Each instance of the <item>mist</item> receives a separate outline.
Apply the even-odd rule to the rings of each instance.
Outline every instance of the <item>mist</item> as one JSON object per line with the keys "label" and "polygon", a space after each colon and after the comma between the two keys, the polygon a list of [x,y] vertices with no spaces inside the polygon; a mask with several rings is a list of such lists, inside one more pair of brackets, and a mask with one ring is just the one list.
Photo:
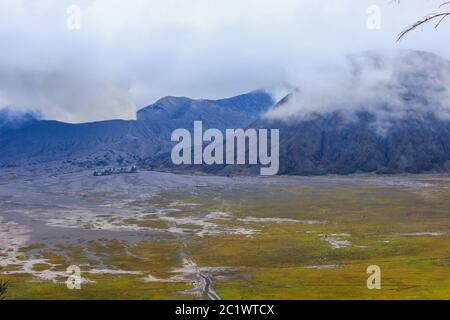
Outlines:
{"label": "mist", "polygon": [[[271,109],[263,116],[267,119],[280,120],[289,122],[308,119],[315,116],[338,112],[348,120],[354,120],[356,115],[361,112],[367,112],[374,115],[380,126],[388,125],[392,121],[410,116],[426,116],[431,113],[443,120],[450,120],[450,62],[435,55],[425,52],[404,50],[388,54],[381,52],[368,52],[347,56],[340,61],[336,61],[330,66],[310,70],[299,83],[297,88],[290,93],[287,100],[280,103]],[[279,92],[274,91],[273,96],[279,96]]]}
{"label": "mist", "polygon": [[[352,89],[352,76],[346,68],[345,56],[371,50],[394,52],[399,49],[410,49],[430,51],[448,59],[450,55],[450,48],[445,42],[448,25],[444,23],[438,31],[429,26],[419,30],[399,43],[395,41],[398,33],[419,17],[436,10],[441,1],[410,0],[399,4],[389,0],[358,1],[348,0],[337,1],[275,0],[222,1],[140,0],[73,0],[51,1],[2,0],[0,4],[0,107],[8,107],[18,110],[38,110],[45,118],[71,122],[95,121],[115,118],[134,119],[137,110],[167,95],[214,99],[236,95],[256,89],[268,89],[279,97],[295,88],[308,92],[298,99],[303,101],[316,99],[307,108],[327,109],[330,103],[313,91],[335,92],[340,103],[345,104],[345,95]],[[389,72],[383,69],[373,70],[361,70],[373,74],[348,98],[363,104],[368,95],[377,94],[373,86],[389,77]],[[69,29],[67,24],[71,14],[67,8],[75,4],[80,10],[80,28]],[[368,20],[373,18],[373,11],[368,10],[375,4],[379,9],[379,27],[368,28]],[[340,71],[345,74],[347,80],[341,83]],[[280,116],[291,111],[278,110]],[[324,68],[332,71],[316,73]]]}

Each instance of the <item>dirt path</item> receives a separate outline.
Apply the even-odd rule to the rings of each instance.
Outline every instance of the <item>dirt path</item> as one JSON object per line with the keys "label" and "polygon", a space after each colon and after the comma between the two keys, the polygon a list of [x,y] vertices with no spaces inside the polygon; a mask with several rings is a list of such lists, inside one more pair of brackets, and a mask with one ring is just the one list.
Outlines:
{"label": "dirt path", "polygon": [[221,300],[221,297],[216,293],[212,287],[212,283],[211,279],[207,276],[200,272],[199,274],[202,279],[203,279],[205,283],[203,287],[203,291],[205,295],[206,293],[210,299],[213,300]]}

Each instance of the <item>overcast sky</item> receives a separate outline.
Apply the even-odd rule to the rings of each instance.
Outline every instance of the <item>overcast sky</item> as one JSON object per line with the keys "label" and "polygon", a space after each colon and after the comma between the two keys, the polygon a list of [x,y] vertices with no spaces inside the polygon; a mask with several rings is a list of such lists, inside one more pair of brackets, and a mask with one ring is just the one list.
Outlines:
{"label": "overcast sky", "polygon": [[[408,0],[398,4],[391,0],[129,0],[33,0],[0,0],[0,107],[9,106],[18,109],[39,109],[46,118],[72,122],[94,121],[113,118],[134,119],[136,110],[166,95],[185,96],[196,98],[216,98],[230,96],[260,88],[277,89],[292,87],[316,67],[330,63],[346,54],[370,50],[392,51],[401,48],[426,50],[450,59],[448,40],[450,20],[436,32],[431,25],[412,34],[400,43],[396,43],[397,34],[417,18],[436,11],[441,1],[427,0]],[[70,5],[78,5],[81,10],[81,28],[73,30],[67,27],[68,18],[74,18],[66,12]],[[369,29],[366,24],[376,11],[367,9],[376,4],[381,10],[381,29]]]}

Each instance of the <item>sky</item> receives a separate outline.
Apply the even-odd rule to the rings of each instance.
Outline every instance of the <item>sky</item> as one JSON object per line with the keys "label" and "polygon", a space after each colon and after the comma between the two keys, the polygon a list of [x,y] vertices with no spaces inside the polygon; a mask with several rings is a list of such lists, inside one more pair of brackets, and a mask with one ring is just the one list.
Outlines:
{"label": "sky", "polygon": [[411,0],[398,2],[388,0],[164,0],[1,0],[0,8],[0,107],[9,107],[15,110],[37,110],[46,118],[75,123],[111,119],[134,119],[136,111],[167,95],[210,99],[227,97],[258,89],[268,89],[278,99],[314,72],[341,59],[344,55],[373,50],[389,52],[399,49],[425,50],[450,59],[448,40],[450,21],[444,22],[438,31],[431,25],[419,29],[400,42],[396,42],[397,34],[417,19],[438,10],[440,0]]}

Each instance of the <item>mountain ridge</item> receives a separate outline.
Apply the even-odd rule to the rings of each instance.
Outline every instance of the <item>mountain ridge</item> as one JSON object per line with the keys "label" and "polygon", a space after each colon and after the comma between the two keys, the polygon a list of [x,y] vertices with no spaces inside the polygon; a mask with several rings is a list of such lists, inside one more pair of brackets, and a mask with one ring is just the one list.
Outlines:
{"label": "mountain ridge", "polygon": [[167,96],[137,111],[137,120],[112,120],[79,124],[69,124],[56,121],[33,119],[25,116],[26,121],[17,121],[16,125],[0,124],[0,166],[21,165],[54,161],[68,161],[83,167],[115,165],[141,164],[158,170],[181,171],[197,171],[222,175],[258,173],[258,166],[203,166],[175,166],[170,162],[171,133],[174,129],[183,128],[192,131],[194,121],[202,121],[204,129],[250,128],[280,129],[280,174],[298,175],[348,174],[361,172],[395,173],[450,172],[450,92],[450,62],[436,55],[412,51],[402,51],[394,56],[377,55],[372,52],[348,58],[346,69],[335,69],[341,73],[324,76],[319,82],[306,83],[290,93],[275,104],[269,94],[260,90],[230,98],[214,100]]}
{"label": "mountain ridge", "polygon": [[[450,85],[450,62],[436,55],[412,51],[402,51],[391,57],[378,56],[372,52],[348,58],[349,68],[340,74],[340,81],[330,84],[325,82],[331,78],[326,75],[322,83],[330,92],[323,92],[318,87],[300,87],[287,95],[248,127],[259,129],[280,129],[280,174],[295,175],[349,174],[358,173],[405,173],[450,172],[450,94],[447,89]],[[250,173],[257,174],[259,166],[233,165],[186,165],[179,167],[172,165],[168,153],[155,161],[155,167],[164,170],[176,170],[199,171],[222,175]],[[373,79],[367,79],[374,74]]]}
{"label": "mountain ridge", "polygon": [[[60,160],[72,161],[90,167],[98,165],[133,164],[143,159],[153,159],[160,153],[167,151],[173,143],[170,140],[171,132],[178,127],[190,129],[194,122],[184,116],[175,121],[168,121],[147,115],[149,117],[140,117],[136,120],[110,120],[76,124],[66,123],[53,120],[43,120],[23,121],[20,126],[4,124],[0,132],[0,166],[22,165]],[[257,118],[262,111],[267,109],[272,103],[270,95],[261,91],[255,91],[227,99],[223,99],[218,102],[211,100],[200,101],[188,99],[195,102],[206,127],[217,125],[222,127],[245,126]],[[226,117],[222,115],[225,111],[218,114],[217,110],[230,108],[230,100],[234,108],[238,110],[242,107],[244,111],[235,111]],[[212,104],[217,112],[210,112],[206,111]],[[252,105],[247,102],[254,100]],[[223,100],[229,102],[224,104]]]}

